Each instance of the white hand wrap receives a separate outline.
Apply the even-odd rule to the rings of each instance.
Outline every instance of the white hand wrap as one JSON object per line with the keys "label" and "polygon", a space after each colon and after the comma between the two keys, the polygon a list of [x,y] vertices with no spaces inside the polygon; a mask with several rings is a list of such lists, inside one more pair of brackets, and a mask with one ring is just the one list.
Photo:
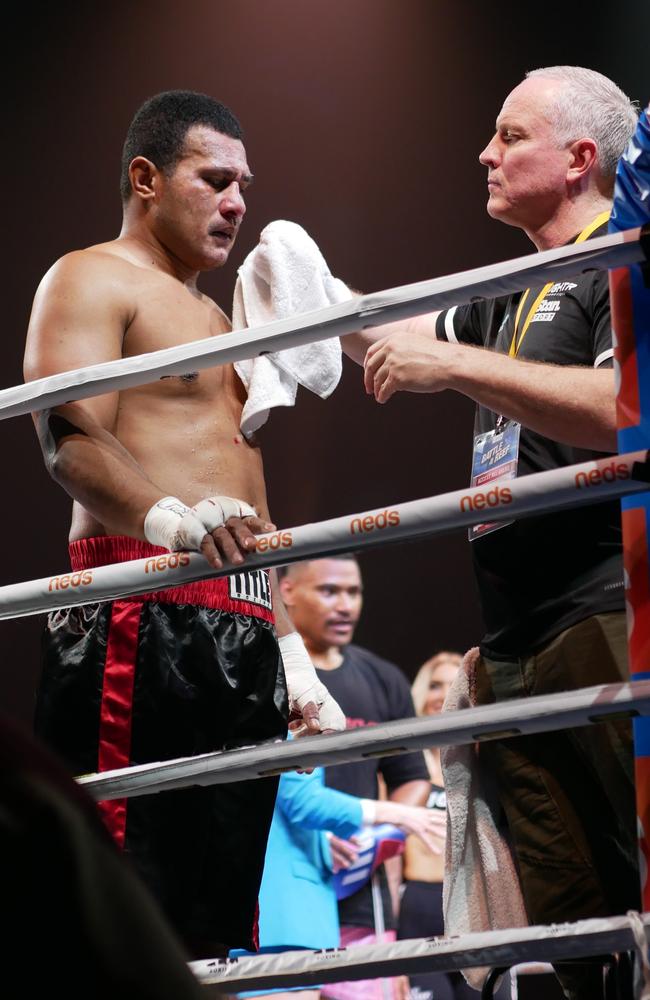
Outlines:
{"label": "white hand wrap", "polygon": [[223,526],[232,517],[243,518],[256,515],[255,510],[245,502],[224,496],[215,496],[201,501],[191,509],[176,497],[165,497],[152,506],[144,520],[144,533],[147,540],[152,544],[160,546],[170,551],[191,550],[199,551],[205,534]]}
{"label": "white hand wrap", "polygon": [[346,727],[346,718],[338,704],[318,678],[301,637],[296,631],[278,639],[284,666],[291,708],[301,712],[307,703],[314,702],[319,710],[320,730],[344,731]]}

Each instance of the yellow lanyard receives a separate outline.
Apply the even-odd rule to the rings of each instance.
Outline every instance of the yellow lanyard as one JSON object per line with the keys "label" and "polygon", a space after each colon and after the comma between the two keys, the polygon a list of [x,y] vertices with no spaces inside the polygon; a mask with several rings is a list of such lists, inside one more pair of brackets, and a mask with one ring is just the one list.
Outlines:
{"label": "yellow lanyard", "polygon": [[[509,351],[509,357],[516,357],[518,353],[532,319],[541,303],[555,282],[550,282],[545,285],[532,304],[527,314],[520,334],[518,339],[519,324],[525,303],[532,289],[527,289],[522,296],[516,313],[513,336]],[[578,236],[574,242],[580,243],[588,239],[592,233],[609,219],[610,211],[608,210],[599,214]]]}

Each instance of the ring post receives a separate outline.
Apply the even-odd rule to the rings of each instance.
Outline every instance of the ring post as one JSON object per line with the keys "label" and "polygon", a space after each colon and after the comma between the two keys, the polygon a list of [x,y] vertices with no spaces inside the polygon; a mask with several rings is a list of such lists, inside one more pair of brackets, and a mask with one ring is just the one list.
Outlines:
{"label": "ring post", "polygon": [[[621,451],[650,446],[650,270],[647,265],[635,265],[610,271],[610,288],[617,382],[617,412],[618,446]],[[650,491],[622,498],[622,521],[630,671],[633,680],[650,680]],[[641,115],[635,134],[618,166],[613,210],[610,222],[610,231],[618,231],[650,221],[650,108]],[[650,717],[634,720],[635,769],[643,909],[650,909],[650,885],[648,878],[650,855]]]}

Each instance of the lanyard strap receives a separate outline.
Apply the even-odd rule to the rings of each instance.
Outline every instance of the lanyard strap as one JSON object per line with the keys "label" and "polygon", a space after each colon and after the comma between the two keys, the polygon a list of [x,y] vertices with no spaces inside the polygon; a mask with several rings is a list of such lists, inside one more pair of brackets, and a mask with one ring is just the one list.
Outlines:
{"label": "lanyard strap", "polygon": [[[509,357],[516,357],[518,353],[532,319],[541,303],[555,282],[548,282],[536,297],[528,312],[518,339],[519,324],[524,307],[531,290],[527,288],[522,296],[516,313],[513,336],[509,351]],[[578,236],[574,242],[579,244],[587,239],[592,233],[609,219],[610,211],[608,210],[599,214]]]}

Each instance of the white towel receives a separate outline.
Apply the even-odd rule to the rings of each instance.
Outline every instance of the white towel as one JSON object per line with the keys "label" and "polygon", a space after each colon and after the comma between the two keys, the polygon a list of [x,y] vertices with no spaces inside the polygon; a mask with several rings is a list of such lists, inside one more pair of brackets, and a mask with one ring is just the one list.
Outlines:
{"label": "white towel", "polygon": [[[301,226],[283,219],[269,224],[261,234],[259,244],[247,257],[239,269],[233,304],[233,330],[259,325],[314,310],[353,298],[344,282],[332,276],[317,245]],[[298,383],[325,399],[333,392],[341,377],[341,349],[338,337],[326,341],[289,349],[236,363],[235,368],[249,394],[241,417],[241,430],[247,437],[265,423],[273,406],[294,406]]]}
{"label": "white towel", "polygon": [[[447,828],[443,904],[446,937],[484,931],[528,926],[522,893],[509,841],[495,819],[500,809],[496,788],[487,769],[481,767],[477,745],[442,747],[441,757],[447,805]],[[479,653],[476,646],[466,654],[445,701],[444,711],[468,708],[474,704],[475,668]],[[466,980],[475,989],[480,990],[489,969],[476,967],[462,971]]]}

